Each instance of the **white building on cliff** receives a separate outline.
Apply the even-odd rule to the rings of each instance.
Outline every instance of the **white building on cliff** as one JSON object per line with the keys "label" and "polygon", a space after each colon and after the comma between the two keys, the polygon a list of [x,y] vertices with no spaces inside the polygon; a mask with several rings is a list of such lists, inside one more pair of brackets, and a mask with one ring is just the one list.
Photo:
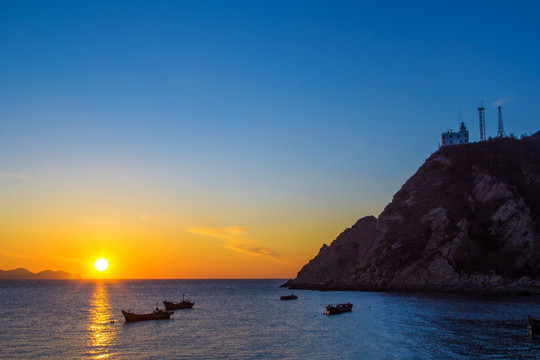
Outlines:
{"label": "white building on cliff", "polygon": [[469,133],[466,127],[462,121],[458,132],[452,132],[450,129],[446,132],[441,134],[441,146],[447,146],[454,145],[465,144],[469,143]]}

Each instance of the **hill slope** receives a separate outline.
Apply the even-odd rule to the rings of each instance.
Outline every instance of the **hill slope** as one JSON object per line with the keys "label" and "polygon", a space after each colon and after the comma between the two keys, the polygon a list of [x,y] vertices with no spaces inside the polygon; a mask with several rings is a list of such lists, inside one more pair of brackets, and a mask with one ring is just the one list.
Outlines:
{"label": "hill slope", "polygon": [[521,139],[501,138],[477,143],[441,148],[428,159],[394,196],[392,201],[377,218],[372,216],[363,218],[336,238],[329,246],[323,245],[317,256],[302,268],[296,278],[283,285],[293,288],[371,290],[477,291],[503,291],[538,288],[540,284],[540,131],[534,135]]}
{"label": "hill slope", "polygon": [[81,279],[81,276],[78,274],[74,274],[63,271],[54,271],[48,270],[42,271],[38,273],[33,273],[23,268],[16,268],[18,269],[9,270],[5,271],[0,269],[0,279]]}

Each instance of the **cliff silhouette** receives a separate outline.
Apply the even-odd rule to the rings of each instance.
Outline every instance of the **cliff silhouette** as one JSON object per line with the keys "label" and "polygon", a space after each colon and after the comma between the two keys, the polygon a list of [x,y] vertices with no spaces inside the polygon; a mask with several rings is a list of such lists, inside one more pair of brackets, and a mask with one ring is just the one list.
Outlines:
{"label": "cliff silhouette", "polygon": [[435,152],[400,189],[378,217],[370,216],[362,218],[350,228],[345,230],[328,246],[324,244],[317,255],[297,273],[297,277],[286,282],[284,287],[329,290],[428,291],[539,291],[540,284],[540,132],[519,140],[515,138],[498,138],[476,143],[444,147]]}
{"label": "cliff silhouette", "polygon": [[78,274],[74,274],[63,271],[59,271],[45,270],[38,273],[33,273],[23,268],[18,268],[11,270],[0,270],[0,279],[81,279],[81,276]]}

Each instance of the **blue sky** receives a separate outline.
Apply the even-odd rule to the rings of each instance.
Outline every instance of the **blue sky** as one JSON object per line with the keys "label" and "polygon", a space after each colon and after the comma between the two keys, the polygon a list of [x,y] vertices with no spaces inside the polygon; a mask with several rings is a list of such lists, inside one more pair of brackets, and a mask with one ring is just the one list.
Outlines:
{"label": "blue sky", "polygon": [[[537,112],[540,96],[539,4],[535,1],[417,1],[411,2],[227,1],[0,1],[0,174],[0,195],[9,200],[0,205],[0,214],[19,208],[20,215],[43,202],[59,201],[62,207],[83,207],[108,216],[126,216],[127,207],[142,216],[167,216],[187,218],[179,227],[239,225],[262,231],[267,226],[287,228],[296,219],[296,232],[319,226],[325,229],[303,241],[307,259],[360,216],[379,213],[407,178],[438,148],[440,133],[465,121],[472,139],[479,138],[477,107],[482,99],[486,107],[487,136],[496,136],[497,114],[493,102],[502,101],[506,133],[532,133],[540,129]],[[272,248],[274,240],[261,237],[258,241]],[[296,235],[286,240],[294,243]]]}

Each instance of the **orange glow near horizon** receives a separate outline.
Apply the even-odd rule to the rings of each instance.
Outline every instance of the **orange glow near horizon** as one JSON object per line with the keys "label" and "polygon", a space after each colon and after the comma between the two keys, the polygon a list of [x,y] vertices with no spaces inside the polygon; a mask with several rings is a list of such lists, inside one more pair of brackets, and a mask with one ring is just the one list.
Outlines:
{"label": "orange glow near horizon", "polygon": [[[0,238],[5,240],[0,247],[0,269],[9,270],[22,267],[34,273],[46,270],[60,270],[79,275],[84,279],[206,279],[291,278],[312,258],[316,255],[321,244],[330,242],[353,221],[346,220],[341,223],[329,222],[316,227],[310,226],[304,221],[291,222],[278,216],[266,216],[263,221],[248,218],[240,220],[207,216],[187,217],[169,212],[168,218],[153,219],[119,211],[101,216],[89,214],[66,206],[58,209],[58,214],[36,214],[37,222],[25,214],[16,221],[0,221]],[[93,264],[100,258],[106,259],[109,265],[103,272]]]}
{"label": "orange glow near horizon", "polygon": [[[311,205],[309,211],[294,202],[267,199],[265,194],[256,202],[266,204],[261,214],[251,213],[251,206],[239,198],[229,199],[216,203],[204,197],[197,197],[179,190],[183,186],[149,188],[147,183],[130,182],[112,169],[101,169],[91,174],[113,173],[119,176],[102,179],[81,178],[79,172],[67,183],[48,181],[33,183],[34,179],[2,181],[0,211],[0,270],[23,268],[35,273],[45,270],[60,270],[79,275],[84,279],[200,279],[293,278],[304,265],[315,256],[323,243],[329,244],[342,231],[358,220],[356,209],[343,206],[336,208]],[[102,272],[93,265],[102,256],[110,265]],[[118,184],[117,179],[126,180]]]}

